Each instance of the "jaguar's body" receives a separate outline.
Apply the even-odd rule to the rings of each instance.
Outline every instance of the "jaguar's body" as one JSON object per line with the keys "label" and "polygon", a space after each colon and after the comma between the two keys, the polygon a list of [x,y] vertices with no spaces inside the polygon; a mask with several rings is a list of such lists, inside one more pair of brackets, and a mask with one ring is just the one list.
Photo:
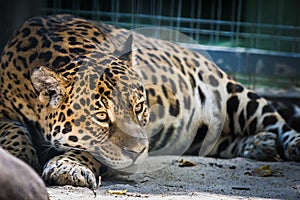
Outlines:
{"label": "jaguar's body", "polygon": [[[118,170],[141,162],[148,154],[180,154],[184,153],[225,157],[241,156],[261,160],[273,160],[280,155],[282,159],[300,161],[300,134],[290,128],[281,116],[269,106],[267,101],[230,78],[209,60],[202,55],[171,43],[153,39],[122,29],[118,29],[108,25],[98,24],[68,15],[47,16],[29,19],[16,33],[6,46],[1,57],[0,86],[0,143],[3,148],[37,168],[44,164],[43,176],[46,181],[58,184],[68,184],[92,187],[96,186],[95,175],[99,175],[102,164]],[[59,150],[53,154],[46,148]]]}

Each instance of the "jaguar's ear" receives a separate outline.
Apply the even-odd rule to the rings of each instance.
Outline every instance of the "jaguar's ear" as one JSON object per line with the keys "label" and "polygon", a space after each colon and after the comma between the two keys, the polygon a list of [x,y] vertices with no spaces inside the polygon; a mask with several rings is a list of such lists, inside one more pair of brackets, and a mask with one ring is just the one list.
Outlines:
{"label": "jaguar's ear", "polygon": [[42,66],[34,69],[31,75],[31,81],[34,88],[39,96],[39,99],[42,103],[49,104],[54,108],[56,108],[60,105],[63,100],[63,98],[65,95],[65,87],[67,84],[67,79],[54,71],[46,67]]}
{"label": "jaguar's ear", "polygon": [[124,44],[116,50],[114,54],[119,58],[122,60],[126,61],[131,67],[133,63],[133,55],[132,51],[133,47],[133,36],[134,35],[130,34]]}

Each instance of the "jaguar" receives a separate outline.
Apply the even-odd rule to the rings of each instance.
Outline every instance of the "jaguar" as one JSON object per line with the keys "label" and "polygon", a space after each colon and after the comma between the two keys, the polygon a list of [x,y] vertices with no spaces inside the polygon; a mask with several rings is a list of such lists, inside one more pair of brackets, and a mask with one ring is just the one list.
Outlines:
{"label": "jaguar", "polygon": [[278,112],[262,97],[238,83],[219,68],[208,58],[201,53],[187,49],[173,43],[148,37],[135,32],[65,14],[30,18],[26,21],[6,45],[1,56],[0,87],[0,141],[1,147],[30,165],[38,171],[48,184],[69,185],[97,188],[98,178],[109,168],[115,173],[140,164],[150,155],[183,154],[229,158],[238,156],[253,159],[270,161],[279,160],[300,161],[300,134],[290,127]]}

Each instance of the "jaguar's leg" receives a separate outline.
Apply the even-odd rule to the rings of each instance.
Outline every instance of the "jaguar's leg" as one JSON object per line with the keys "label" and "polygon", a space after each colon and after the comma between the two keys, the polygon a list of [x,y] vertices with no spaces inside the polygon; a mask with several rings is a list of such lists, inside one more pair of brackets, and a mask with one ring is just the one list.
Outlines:
{"label": "jaguar's leg", "polygon": [[98,187],[97,179],[97,175],[98,177],[101,165],[98,161],[94,159],[92,155],[86,152],[73,150],[69,150],[65,154],[57,156],[51,159],[44,167],[42,176],[45,181],[50,184],[62,185],[66,185],[81,186],[88,187],[94,189]]}
{"label": "jaguar's leg", "polygon": [[282,146],[284,152],[282,153],[285,155],[283,155],[286,160],[295,161],[300,161],[300,133],[297,132],[290,128],[286,125],[283,125],[282,130],[283,131],[279,134],[278,139]]}
{"label": "jaguar's leg", "polygon": [[[268,144],[272,144],[273,149],[273,144],[272,140],[275,140],[276,142],[277,151],[284,160],[296,161],[300,161],[300,134],[291,128],[281,116],[275,111],[271,109],[267,103],[262,107],[266,109],[260,110],[261,114],[257,118],[260,120],[257,120],[257,128],[256,126],[257,131],[256,135],[252,136],[258,140],[263,140],[261,142],[264,146],[268,143]],[[276,138],[275,138],[270,134],[273,133]],[[264,150],[266,148],[260,148]],[[267,143],[264,140],[268,141]],[[265,111],[268,110],[268,112]],[[247,149],[246,152],[247,154]]]}
{"label": "jaguar's leg", "polygon": [[33,146],[32,142],[31,137],[26,127],[24,127],[21,123],[13,121],[7,120],[0,120],[0,146],[18,158],[21,159],[27,163],[31,166],[36,169],[39,169],[39,163],[37,154],[35,149]]}
{"label": "jaguar's leg", "polygon": [[[276,161],[281,160],[277,150],[278,146],[278,142],[276,134],[269,132],[261,132],[257,134],[244,137],[238,137],[231,135],[221,138],[216,146],[219,147],[215,151],[218,156],[226,158],[235,157],[244,157],[264,161]],[[225,147],[224,143],[229,145]]]}
{"label": "jaguar's leg", "polygon": [[[281,157],[286,160],[300,161],[300,133],[297,132],[289,127],[285,120],[271,107],[265,99],[250,91],[245,89],[243,93],[235,93],[230,96],[227,101],[227,113],[228,117],[227,122],[228,132],[232,133],[231,135],[223,137],[219,143],[217,154],[222,155],[222,151],[226,152],[225,155],[244,156],[260,160],[272,160],[275,155],[280,154]],[[225,145],[228,139],[229,141],[229,145]]]}

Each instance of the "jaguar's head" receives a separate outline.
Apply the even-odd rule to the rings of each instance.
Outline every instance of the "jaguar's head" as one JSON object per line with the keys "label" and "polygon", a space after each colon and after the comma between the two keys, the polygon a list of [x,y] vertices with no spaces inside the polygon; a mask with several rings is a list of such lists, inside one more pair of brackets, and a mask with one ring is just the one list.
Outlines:
{"label": "jaguar's head", "polygon": [[124,168],[133,164],[141,162],[146,157],[148,149],[148,139],[146,135],[145,128],[149,119],[149,114],[146,96],[144,87],[137,72],[130,65],[131,62],[123,61],[128,55],[121,58],[111,55],[105,55],[100,52],[95,52],[75,59],[64,67],[57,70],[50,69],[46,67],[38,67],[32,72],[31,79],[33,86],[38,97],[35,107],[40,116],[40,124],[44,130],[45,138],[51,142],[53,146],[59,149],[77,149],[90,152],[94,157],[104,164],[115,169]]}

